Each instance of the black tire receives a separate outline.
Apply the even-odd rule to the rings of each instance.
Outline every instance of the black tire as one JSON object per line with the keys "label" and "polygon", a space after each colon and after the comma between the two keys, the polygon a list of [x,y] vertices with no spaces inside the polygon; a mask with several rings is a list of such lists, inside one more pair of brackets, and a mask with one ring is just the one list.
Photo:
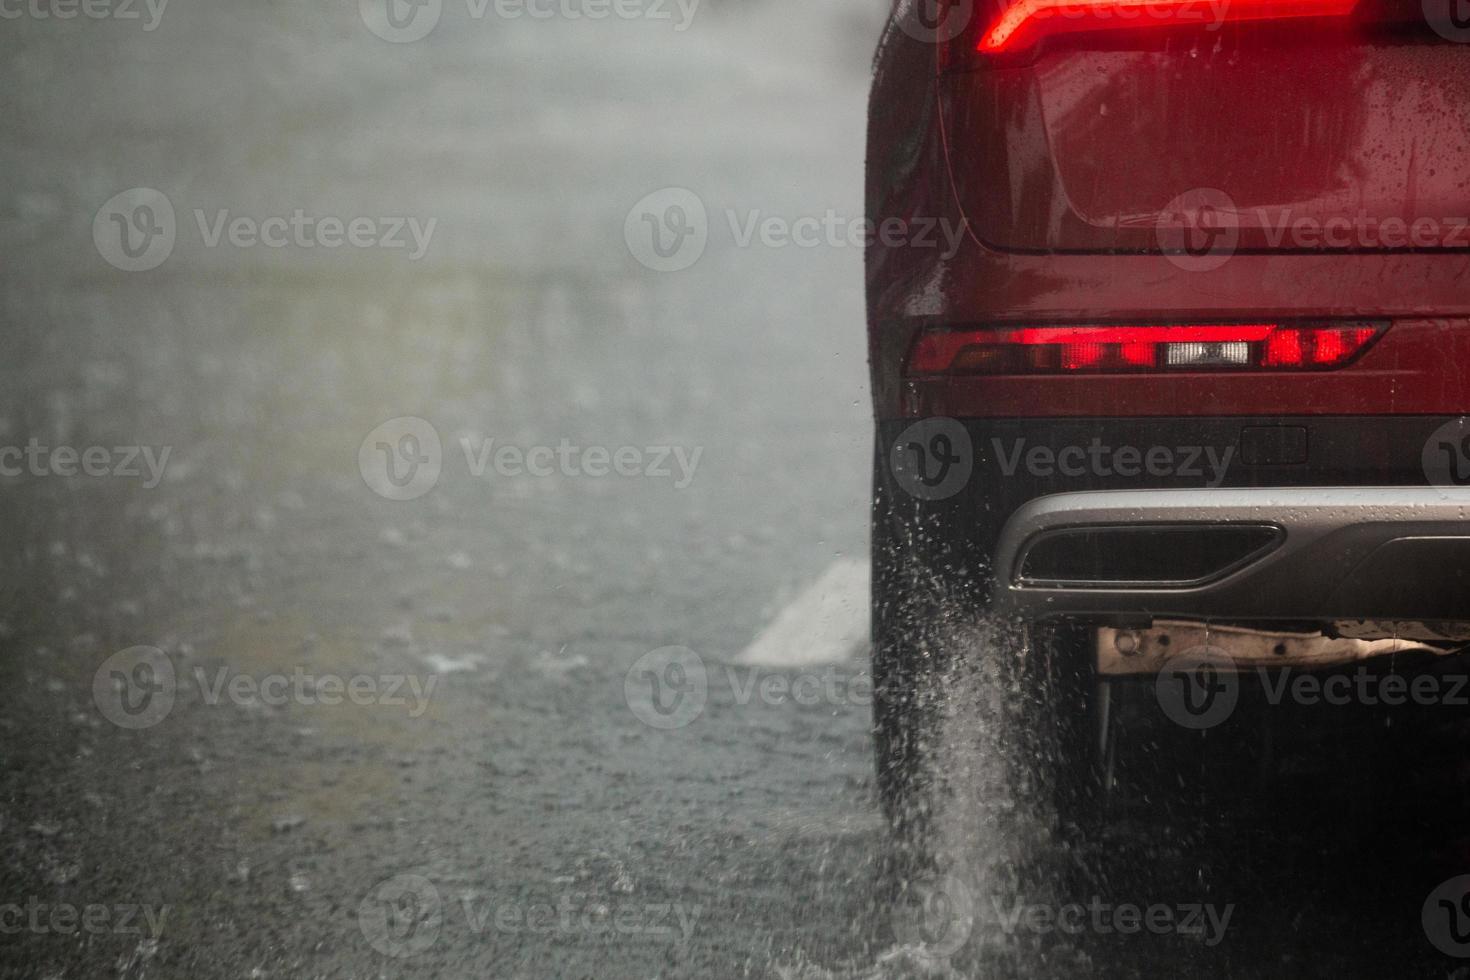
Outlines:
{"label": "black tire", "polygon": [[911,498],[886,494],[881,469],[876,468],[872,536],[872,627],[873,725],[878,796],[890,830],[890,866],[904,876],[920,874],[933,867],[932,829],[937,797],[942,791],[942,773],[935,770],[934,752],[939,743],[945,703],[945,681],[953,664],[954,647],[945,634],[953,632],[956,610],[977,608],[980,595],[961,558],[947,549],[941,521]]}
{"label": "black tire", "polygon": [[1031,689],[1037,691],[1030,730],[1039,769],[1045,774],[1049,801],[1063,833],[1086,837],[1107,817],[1108,802],[1103,783],[1106,743],[1103,737],[1100,698],[1104,683],[1096,672],[1092,630],[1072,623],[1042,623],[1027,625],[1028,646],[1033,657]]}
{"label": "black tire", "polygon": [[1096,710],[1097,685],[1087,630],[1071,625],[998,623],[987,615],[989,585],[975,563],[951,545],[942,521],[905,500],[894,506],[880,494],[875,499],[873,535],[872,666],[874,685],[873,717],[878,795],[890,830],[889,868],[903,878],[934,870],[937,862],[936,819],[950,791],[940,754],[947,712],[968,709],[952,701],[976,690],[962,681],[979,657],[996,656],[986,683],[1002,685],[1006,699],[1004,750],[1013,786],[1024,786],[1057,815],[1059,826],[1070,833],[1092,827],[1101,807]]}

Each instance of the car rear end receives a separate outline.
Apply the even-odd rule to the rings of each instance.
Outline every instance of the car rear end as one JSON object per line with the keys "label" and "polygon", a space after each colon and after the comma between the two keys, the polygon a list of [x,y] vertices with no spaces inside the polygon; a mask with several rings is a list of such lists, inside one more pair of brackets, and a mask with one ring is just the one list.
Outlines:
{"label": "car rear end", "polygon": [[875,466],[875,670],[897,678],[940,608],[981,607],[1030,623],[1062,619],[1086,628],[1088,668],[1129,674],[1159,671],[1170,658],[1124,656],[1188,623],[1246,628],[1256,639],[1221,641],[1249,660],[1265,635],[1314,636],[1323,666],[1364,656],[1343,637],[1454,644],[1470,608],[1470,258],[1470,29],[1449,5],[1299,0],[1222,3],[984,3],[924,17],[902,3],[877,65],[869,140],[869,209],[875,227],[933,216],[964,231],[953,250],[879,233],[868,253],[870,351],[877,423]]}

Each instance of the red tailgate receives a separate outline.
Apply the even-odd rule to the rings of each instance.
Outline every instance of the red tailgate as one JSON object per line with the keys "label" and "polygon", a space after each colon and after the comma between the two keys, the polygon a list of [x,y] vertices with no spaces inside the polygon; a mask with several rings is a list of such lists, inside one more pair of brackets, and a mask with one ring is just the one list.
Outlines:
{"label": "red tailgate", "polygon": [[1417,24],[1384,22],[1363,8],[1352,17],[1180,28],[1138,27],[1048,37],[999,59],[980,54],[970,38],[956,57],[968,60],[942,77],[950,167],[959,200],[979,239],[1005,250],[1096,252],[1220,251],[1374,251],[1470,249],[1470,47],[1451,42],[1428,26],[1416,3]]}

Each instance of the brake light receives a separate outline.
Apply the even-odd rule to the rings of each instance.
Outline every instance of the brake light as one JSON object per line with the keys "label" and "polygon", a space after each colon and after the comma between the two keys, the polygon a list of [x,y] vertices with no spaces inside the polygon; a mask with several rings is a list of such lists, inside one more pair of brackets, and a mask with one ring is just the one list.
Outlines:
{"label": "brake light", "polygon": [[1357,357],[1387,329],[1380,325],[1354,324],[1289,325],[1257,323],[1192,325],[1031,327],[1004,329],[934,330],[920,334],[908,361],[908,375],[975,374],[984,375],[1098,373],[1197,370],[1310,370],[1339,368]]}
{"label": "brake light", "polygon": [[1367,347],[1382,332],[1379,327],[1319,329],[1305,328],[1280,328],[1268,340],[1261,365],[1272,368],[1336,367],[1350,360]]}
{"label": "brake light", "polygon": [[1169,26],[1217,24],[1228,21],[1259,21],[1306,17],[1345,16],[1356,8],[1357,0],[1233,0],[1221,10],[1197,0],[1017,0],[1005,9],[981,38],[977,50],[987,54],[1000,54],[1020,50],[1034,43],[1042,36],[1074,32]]}

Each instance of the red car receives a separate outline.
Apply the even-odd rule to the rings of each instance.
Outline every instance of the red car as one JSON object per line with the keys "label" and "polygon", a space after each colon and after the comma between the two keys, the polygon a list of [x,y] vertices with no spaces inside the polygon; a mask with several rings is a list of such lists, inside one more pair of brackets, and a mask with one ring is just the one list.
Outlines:
{"label": "red car", "polygon": [[[1067,817],[1103,809],[1118,782],[1112,769],[1128,733],[1116,705],[1126,691],[1146,691],[1185,729],[1203,727],[1282,670],[1334,671],[1414,650],[1440,663],[1470,632],[1470,125],[1470,15],[1457,0],[1016,0],[899,0],[877,56],[869,119],[866,198],[873,236],[866,258],[871,379],[875,406],[873,656],[879,788],[900,841],[921,840],[943,779],[932,759],[949,672],[957,658],[1003,657],[1015,670],[1027,764],[1051,777]],[[1018,648],[974,640],[979,619],[1022,625]]]}

